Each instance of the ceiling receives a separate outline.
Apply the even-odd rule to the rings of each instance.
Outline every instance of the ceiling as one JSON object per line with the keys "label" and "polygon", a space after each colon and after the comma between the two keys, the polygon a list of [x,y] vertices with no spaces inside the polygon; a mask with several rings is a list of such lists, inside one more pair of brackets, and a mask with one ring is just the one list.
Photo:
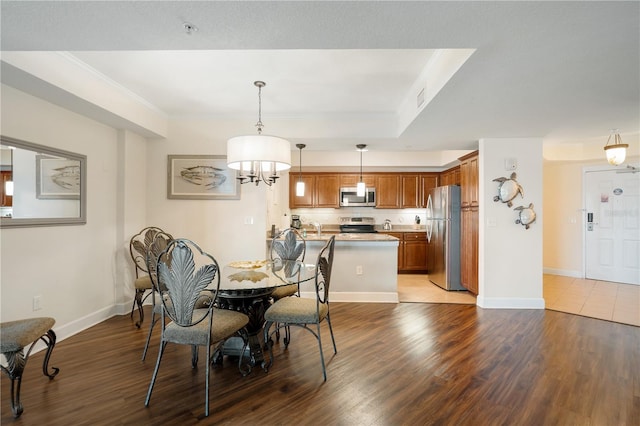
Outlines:
{"label": "ceiling", "polygon": [[[36,56],[45,51],[61,51],[79,67],[90,70],[118,90],[171,118],[245,119],[250,129],[257,120],[258,93],[252,82],[263,79],[267,84],[262,93],[262,118],[266,132],[304,143],[312,150],[338,150],[364,141],[378,151],[426,151],[476,149],[480,137],[541,137],[546,144],[594,142],[603,144],[612,128],[618,128],[626,142],[637,141],[640,130],[640,2],[410,1],[280,1],[243,2],[237,1],[127,1],[1,1],[1,51],[29,51]],[[426,87],[426,104],[417,106],[417,96]],[[186,32],[185,22],[196,26],[198,31]],[[450,60],[463,51],[464,59]]]}

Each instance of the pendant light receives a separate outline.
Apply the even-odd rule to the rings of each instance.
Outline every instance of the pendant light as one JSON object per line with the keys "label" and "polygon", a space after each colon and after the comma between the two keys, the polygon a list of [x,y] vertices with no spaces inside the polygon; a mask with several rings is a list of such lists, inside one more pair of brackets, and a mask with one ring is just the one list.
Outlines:
{"label": "pendant light", "polygon": [[[623,144],[618,129],[612,129],[606,144],[604,148],[606,155],[607,160],[609,164],[617,166],[621,164],[625,161],[626,155],[626,150],[629,145],[627,144]],[[613,135],[614,140],[614,144],[608,145]]]}
{"label": "pendant light", "polygon": [[299,150],[300,154],[299,161],[299,173],[298,180],[296,184],[296,197],[300,197],[304,196],[305,190],[305,185],[301,175],[302,171],[301,169],[302,161],[301,152],[302,154],[302,149],[306,147],[306,145],[304,144],[296,144],[296,146]]}
{"label": "pendant light", "polygon": [[366,148],[367,144],[360,144],[356,145],[357,151],[359,151],[360,153],[360,177],[356,187],[357,191],[357,196],[365,196],[365,184],[362,179],[362,153],[367,150]]}
{"label": "pendant light", "polygon": [[291,158],[291,149],[289,141],[275,136],[262,135],[263,124],[261,120],[261,90],[267,84],[261,81],[255,81],[254,85],[258,88],[258,121],[256,125],[259,134],[233,137],[227,141],[227,165],[230,169],[239,170],[238,178],[241,184],[254,182],[257,186],[261,181],[270,186],[279,178],[277,172],[290,169]]}

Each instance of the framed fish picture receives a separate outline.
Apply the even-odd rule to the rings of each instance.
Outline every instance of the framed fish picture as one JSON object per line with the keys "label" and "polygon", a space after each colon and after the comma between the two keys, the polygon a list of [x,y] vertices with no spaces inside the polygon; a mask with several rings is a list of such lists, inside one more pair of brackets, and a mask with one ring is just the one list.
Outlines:
{"label": "framed fish picture", "polygon": [[39,199],[67,199],[78,200],[80,196],[81,172],[81,165],[79,160],[43,155],[36,155],[36,197]]}
{"label": "framed fish picture", "polygon": [[231,200],[240,199],[240,182],[236,177],[238,172],[227,167],[226,156],[214,155],[168,155],[167,198],[172,199],[192,199]]}

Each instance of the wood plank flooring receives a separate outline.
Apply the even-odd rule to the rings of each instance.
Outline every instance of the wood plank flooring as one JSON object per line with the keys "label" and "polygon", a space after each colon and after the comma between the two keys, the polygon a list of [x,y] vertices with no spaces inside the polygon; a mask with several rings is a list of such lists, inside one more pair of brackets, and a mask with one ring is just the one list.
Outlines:
{"label": "wood plank flooring", "polygon": [[112,318],[57,344],[50,363],[62,370],[52,382],[41,374],[42,351],[28,361],[22,391],[24,415],[14,421],[9,406],[9,380],[2,374],[1,421],[2,425],[185,425],[196,424],[251,425],[609,425],[640,425],[640,328],[547,310],[484,310],[472,305],[448,304],[419,304],[333,303],[332,316],[339,354],[333,356],[327,328],[322,331],[329,380],[323,383],[317,346],[311,334],[294,328],[292,345],[285,351],[281,342],[275,346],[275,361],[268,374],[257,368],[248,377],[241,377],[231,361],[212,371],[211,416],[204,418],[204,377],[203,356],[197,369],[190,367],[190,349],[182,346],[168,345],[149,407],[143,405],[157,354],[158,334],[154,336],[147,361],[140,360],[148,323],[139,331],[127,315]]}

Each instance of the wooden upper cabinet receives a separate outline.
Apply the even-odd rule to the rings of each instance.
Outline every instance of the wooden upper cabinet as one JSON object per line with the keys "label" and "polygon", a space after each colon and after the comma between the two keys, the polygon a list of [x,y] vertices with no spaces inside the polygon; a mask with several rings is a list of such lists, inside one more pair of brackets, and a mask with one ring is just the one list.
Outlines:
{"label": "wooden upper cabinet", "polygon": [[[301,176],[298,174],[289,174],[289,204],[290,208],[297,208],[314,207],[315,182],[315,176],[304,174]],[[305,184],[305,191],[303,196],[296,196],[296,185],[299,180],[302,180]]]}
{"label": "wooden upper cabinet", "polygon": [[460,166],[456,166],[441,173],[440,174],[440,186],[455,185],[461,185],[460,178]]}
{"label": "wooden upper cabinet", "polygon": [[478,178],[479,180],[478,171],[479,173],[478,164],[478,152],[477,151],[460,158],[461,202],[462,207],[479,206],[478,197]]}
{"label": "wooden upper cabinet", "polygon": [[[294,174],[289,174],[289,204],[290,208],[312,208],[316,207],[331,208],[339,208],[339,190],[340,180],[338,174],[314,174],[310,173]],[[305,185],[305,194],[301,197],[296,196],[296,184],[301,178]]]}
{"label": "wooden upper cabinet", "polygon": [[6,194],[5,189],[5,183],[12,180],[12,171],[1,171],[1,188],[0,192],[1,192],[0,200],[2,207],[8,207],[12,206],[12,196]]}
{"label": "wooden upper cabinet", "polygon": [[401,208],[402,184],[399,174],[381,174],[377,176],[376,197],[376,208],[391,208],[396,209]]}
{"label": "wooden upper cabinet", "polygon": [[[340,187],[355,187],[360,180],[360,174],[340,174]],[[366,187],[376,187],[376,176],[372,174],[362,174],[362,180],[365,184]]]}
{"label": "wooden upper cabinet", "polygon": [[430,174],[421,173],[419,174],[405,174],[401,175],[402,179],[402,208],[421,208],[426,207],[429,191],[438,186],[438,175],[434,173]]}
{"label": "wooden upper cabinet", "polygon": [[427,203],[428,197],[430,190],[438,186],[439,186],[438,181],[438,174],[424,174],[420,176],[420,184],[421,192],[420,203],[419,207],[426,207]]}
{"label": "wooden upper cabinet", "polygon": [[315,207],[332,208],[339,208],[339,199],[340,177],[337,175],[317,175],[315,185]]}
{"label": "wooden upper cabinet", "polygon": [[402,175],[402,208],[416,208],[420,207],[421,201],[421,196],[420,185],[421,181],[419,173],[414,175]]}

